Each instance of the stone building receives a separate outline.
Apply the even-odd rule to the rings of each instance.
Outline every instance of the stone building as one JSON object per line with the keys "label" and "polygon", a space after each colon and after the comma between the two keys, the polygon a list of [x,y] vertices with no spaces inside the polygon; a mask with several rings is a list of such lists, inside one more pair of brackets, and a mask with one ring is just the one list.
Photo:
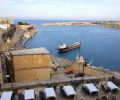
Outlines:
{"label": "stone building", "polygon": [[50,72],[52,63],[51,58],[49,51],[45,48],[41,47],[41,48],[28,49],[22,50],[18,50],[10,51],[8,56],[8,53],[5,53],[5,57],[6,65],[7,74],[11,76],[10,77],[11,82],[24,82],[38,80],[50,80]]}

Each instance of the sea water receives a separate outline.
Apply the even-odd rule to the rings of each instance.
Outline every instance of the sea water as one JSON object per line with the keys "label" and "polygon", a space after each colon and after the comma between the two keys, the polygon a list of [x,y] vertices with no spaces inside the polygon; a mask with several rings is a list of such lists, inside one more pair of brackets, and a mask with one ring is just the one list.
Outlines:
{"label": "sea water", "polygon": [[[92,65],[97,66],[102,66],[105,68],[113,70],[120,70],[120,31],[119,29],[100,27],[102,26],[38,26],[35,28],[39,29],[39,32],[31,39],[24,45],[29,48],[45,47],[49,50],[52,55],[65,58],[70,60],[74,61],[77,54],[84,57],[85,58],[89,61],[92,61]],[[60,43],[72,44],[73,42],[80,40],[81,44],[81,48],[75,49],[67,52],[61,53],[58,52],[57,48]],[[58,21],[52,20],[46,21],[48,20],[43,20],[39,21],[35,20],[29,20],[31,23],[38,24],[50,22],[63,22],[62,20]]]}

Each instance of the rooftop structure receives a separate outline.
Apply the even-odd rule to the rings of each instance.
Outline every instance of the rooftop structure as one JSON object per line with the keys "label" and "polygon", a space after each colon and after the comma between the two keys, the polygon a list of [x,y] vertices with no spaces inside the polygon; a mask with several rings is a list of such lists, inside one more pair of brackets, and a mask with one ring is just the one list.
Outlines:
{"label": "rooftop structure", "polygon": [[3,93],[0,100],[11,100],[12,98],[13,92],[11,91],[7,92],[3,92]]}
{"label": "rooftop structure", "polygon": [[35,97],[34,90],[32,89],[30,90],[25,90],[24,94],[25,96],[25,100],[28,100],[36,98]]}
{"label": "rooftop structure", "polygon": [[[71,82],[67,83],[67,85],[64,83],[57,85],[59,84],[54,84],[50,83],[49,86],[45,85],[41,87],[40,86],[34,87],[30,87],[30,89],[23,89],[23,88],[16,91],[16,94],[13,94],[13,96],[14,100],[25,100],[23,99],[28,100],[28,99],[43,100],[49,99],[56,100],[70,100],[68,99],[77,100],[119,100],[120,96],[120,87],[116,88],[118,89],[112,90],[104,90],[104,88],[102,88],[101,84],[106,81],[104,81],[96,82],[98,83],[94,82],[92,84],[89,80],[89,84],[88,82],[83,84],[82,85],[79,81],[79,85],[77,86],[74,84],[71,85]],[[3,98],[5,92],[1,92],[1,98]],[[107,86],[108,89],[109,87],[109,85],[108,84],[104,84]],[[113,84],[114,84],[111,80],[110,82]],[[9,97],[10,99],[12,95],[10,95]],[[107,98],[108,99],[103,99],[103,98]],[[7,99],[3,99],[1,100],[5,100]],[[118,85],[116,86],[119,86],[120,84]],[[23,97],[22,98],[22,99],[19,98]],[[117,99],[112,99],[115,98]]]}
{"label": "rooftop structure", "polygon": [[49,52],[46,48],[42,47],[41,48],[27,49],[22,50],[18,50],[10,51],[11,54],[15,56],[24,55],[31,55],[35,54],[33,55],[38,54],[49,54]]}

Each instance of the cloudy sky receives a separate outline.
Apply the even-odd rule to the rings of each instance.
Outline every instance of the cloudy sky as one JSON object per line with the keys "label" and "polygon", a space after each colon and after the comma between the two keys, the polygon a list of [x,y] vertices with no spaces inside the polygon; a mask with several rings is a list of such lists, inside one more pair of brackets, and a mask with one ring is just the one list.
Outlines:
{"label": "cloudy sky", "polygon": [[74,19],[79,20],[77,19],[84,20],[104,20],[120,20],[120,0],[0,0],[0,17],[10,17],[28,19]]}

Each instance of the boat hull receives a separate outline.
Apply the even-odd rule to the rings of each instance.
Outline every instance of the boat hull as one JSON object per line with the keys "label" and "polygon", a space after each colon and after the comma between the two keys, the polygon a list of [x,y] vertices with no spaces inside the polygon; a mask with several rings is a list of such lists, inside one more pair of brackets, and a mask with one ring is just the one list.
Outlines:
{"label": "boat hull", "polygon": [[75,49],[80,48],[80,44],[78,45],[69,45],[65,48],[63,49],[59,49],[58,48],[59,52],[64,52],[69,51]]}

